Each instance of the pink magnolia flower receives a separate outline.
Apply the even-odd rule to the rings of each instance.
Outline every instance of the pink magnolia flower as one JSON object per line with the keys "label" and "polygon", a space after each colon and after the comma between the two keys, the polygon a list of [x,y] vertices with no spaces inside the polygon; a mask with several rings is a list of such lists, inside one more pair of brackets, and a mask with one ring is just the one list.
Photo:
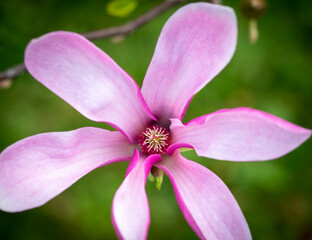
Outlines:
{"label": "pink magnolia flower", "polygon": [[88,127],[66,132],[44,133],[26,138],[8,147],[0,154],[0,208],[5,211],[16,212],[40,206],[62,192],[84,175],[98,167],[121,161],[130,161],[125,179],[114,196],[112,210],[112,220],[118,237],[124,239],[146,239],[150,222],[148,202],[145,191],[145,183],[152,165],[164,171],[172,182],[178,203],[186,220],[199,237],[203,239],[251,239],[249,228],[241,210],[228,188],[216,175],[206,168],[192,161],[185,159],[177,150],[182,147],[193,148],[199,156],[222,160],[241,161],[259,161],[277,158],[296,148],[312,135],[310,131],[264,112],[248,108],[226,109],[202,116],[184,124],[181,121],[188,105],[193,96],[221,71],[230,60],[235,49],[237,36],[237,27],[235,14],[231,8],[206,3],[188,4],[176,12],[166,23],[160,35],[153,58],[147,72],[141,91],[133,79],[118,66],[111,58],[82,36],[68,32],[58,32],[50,33],[31,42],[26,49],[25,60],[28,71],[39,81],[70,104],[82,114],[93,121],[109,123],[120,131],[110,131],[92,127]]}

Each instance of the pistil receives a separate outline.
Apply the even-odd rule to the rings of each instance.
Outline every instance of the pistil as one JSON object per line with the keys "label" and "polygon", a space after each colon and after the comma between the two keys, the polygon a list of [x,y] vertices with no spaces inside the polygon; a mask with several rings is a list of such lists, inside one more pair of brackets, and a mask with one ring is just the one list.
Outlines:
{"label": "pistil", "polygon": [[162,155],[162,154],[166,153],[167,148],[169,145],[169,134],[168,130],[159,125],[154,125],[146,128],[138,138],[138,142],[141,147],[142,151],[143,152],[149,155],[154,154],[158,154]]}

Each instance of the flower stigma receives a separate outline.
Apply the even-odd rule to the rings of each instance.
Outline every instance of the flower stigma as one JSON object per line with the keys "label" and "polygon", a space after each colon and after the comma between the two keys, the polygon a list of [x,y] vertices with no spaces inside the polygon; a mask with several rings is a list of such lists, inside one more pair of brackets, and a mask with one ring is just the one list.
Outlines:
{"label": "flower stigma", "polygon": [[141,147],[142,151],[143,152],[149,155],[154,154],[158,154],[162,155],[166,153],[167,148],[169,145],[169,134],[168,130],[159,125],[154,125],[146,128],[138,138],[138,142]]}

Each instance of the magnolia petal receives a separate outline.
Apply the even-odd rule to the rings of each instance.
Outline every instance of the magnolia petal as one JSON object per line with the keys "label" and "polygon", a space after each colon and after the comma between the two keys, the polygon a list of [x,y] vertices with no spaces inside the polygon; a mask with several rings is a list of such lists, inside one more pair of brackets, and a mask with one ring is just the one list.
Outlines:
{"label": "magnolia petal", "polygon": [[145,189],[146,180],[152,166],[156,162],[161,161],[161,157],[158,155],[151,155],[147,157],[140,156],[137,150],[136,150],[127,171],[126,177],[122,184],[117,191],[114,197],[112,208],[112,221],[116,232],[119,239],[139,240],[146,239],[150,222],[149,207]]}
{"label": "magnolia petal", "polygon": [[237,25],[235,13],[231,8],[215,4],[201,3],[193,3],[181,8],[169,19],[163,28],[157,43],[156,49],[143,83],[142,89],[142,93],[146,100],[148,105],[154,114],[162,120],[170,118],[177,118],[182,119],[187,106],[193,96],[221,71],[227,64],[230,60],[235,50],[237,38]]}
{"label": "magnolia petal", "polygon": [[86,117],[94,121],[107,122],[125,133],[130,139],[135,141],[137,134],[143,130],[148,121],[153,117],[144,101],[139,88],[133,79],[125,72],[106,54],[82,36],[76,33],[64,32],[53,32],[31,41],[27,47],[25,54],[25,62],[27,69],[31,74],[34,77],[44,85],[71,105]]}
{"label": "magnolia petal", "polygon": [[195,162],[187,160],[177,152],[172,156],[165,159],[160,163],[156,163],[156,166],[162,169],[168,176],[172,183],[179,206],[186,220],[194,231],[198,235],[200,239],[239,240],[243,240],[252,239],[248,225],[240,208],[235,199],[225,184],[211,171]]}
{"label": "magnolia petal", "polygon": [[174,144],[168,150],[169,155],[177,148],[185,146],[192,146],[200,157],[201,156],[222,160],[241,161],[257,161],[274,159],[282,156],[293,150],[305,141],[311,136],[311,130],[303,128],[270,114],[261,111],[248,108],[238,108],[234,109],[226,109],[202,116],[191,121],[184,125],[177,119],[173,119],[171,129]]}
{"label": "magnolia petal", "polygon": [[16,212],[25,210],[40,206],[59,194],[83,176],[94,169],[115,162],[129,160],[134,150],[125,137],[120,133],[96,128],[88,127],[66,132],[43,133],[23,139],[10,146],[1,153],[0,158],[0,209],[9,212]]}

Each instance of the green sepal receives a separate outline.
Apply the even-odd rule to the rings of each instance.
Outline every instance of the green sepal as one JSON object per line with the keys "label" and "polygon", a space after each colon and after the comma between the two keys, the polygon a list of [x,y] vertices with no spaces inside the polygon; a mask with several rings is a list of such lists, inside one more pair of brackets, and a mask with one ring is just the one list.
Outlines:
{"label": "green sepal", "polygon": [[150,172],[147,179],[151,182],[154,182],[155,181],[155,177],[150,173],[152,172]]}
{"label": "green sepal", "polygon": [[161,190],[161,186],[163,181],[163,174],[161,177],[157,177],[155,178],[156,182],[155,180],[155,185],[158,190]]}
{"label": "green sepal", "polygon": [[195,149],[189,148],[179,148],[180,152],[185,152],[194,150]]}

